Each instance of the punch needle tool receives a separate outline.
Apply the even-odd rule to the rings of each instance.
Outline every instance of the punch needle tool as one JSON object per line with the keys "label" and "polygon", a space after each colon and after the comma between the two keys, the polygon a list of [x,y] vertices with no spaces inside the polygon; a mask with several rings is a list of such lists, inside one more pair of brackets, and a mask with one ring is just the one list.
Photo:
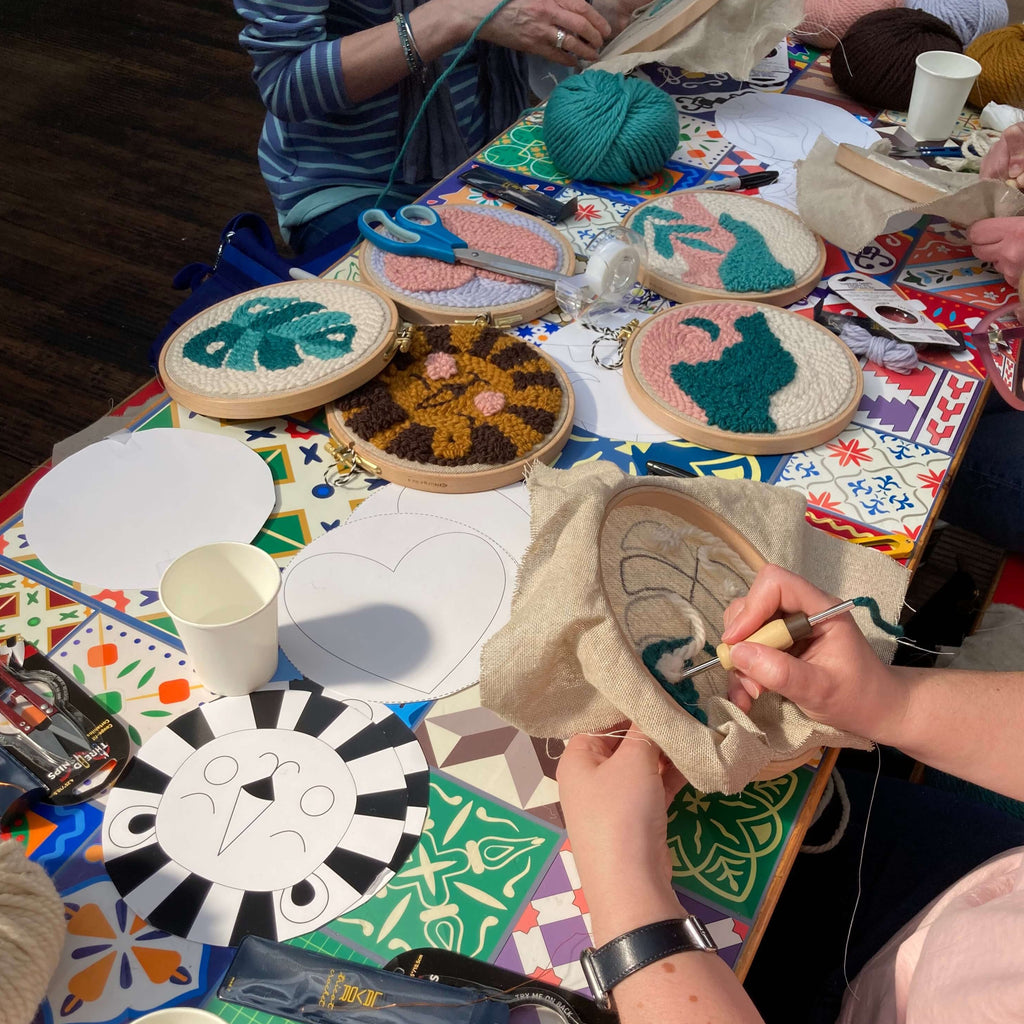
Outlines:
{"label": "punch needle tool", "polygon": [[[814,615],[809,616],[802,613],[795,613],[784,618],[772,620],[741,642],[759,643],[777,650],[787,650],[800,640],[812,635],[813,627],[820,623],[850,610],[855,606],[854,600],[850,599]],[[731,653],[735,644],[720,643],[716,649],[717,657],[691,668],[681,677],[680,682],[720,665],[727,670],[734,668]]]}
{"label": "punch needle tool", "polygon": [[377,207],[359,214],[359,230],[363,237],[380,248],[398,255],[433,258],[450,264],[461,263],[553,289],[562,312],[573,319],[598,307],[615,308],[625,303],[636,281],[642,277],[646,259],[646,244],[637,233],[621,226],[610,227],[601,232],[589,245],[585,272],[571,276],[470,246],[466,241],[446,229],[435,209],[419,204],[403,206],[392,216]]}

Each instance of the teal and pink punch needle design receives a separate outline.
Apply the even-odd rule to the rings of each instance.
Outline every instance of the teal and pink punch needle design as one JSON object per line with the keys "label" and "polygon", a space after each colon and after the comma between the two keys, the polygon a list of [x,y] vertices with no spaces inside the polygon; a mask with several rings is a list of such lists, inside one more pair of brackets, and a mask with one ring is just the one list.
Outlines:
{"label": "teal and pink punch needle design", "polygon": [[695,421],[738,433],[774,433],[778,428],[769,411],[773,395],[794,380],[797,370],[796,362],[769,326],[764,313],[744,303],[718,303],[705,307],[689,306],[683,316],[663,318],[646,332],[639,362],[644,378],[662,400]]}

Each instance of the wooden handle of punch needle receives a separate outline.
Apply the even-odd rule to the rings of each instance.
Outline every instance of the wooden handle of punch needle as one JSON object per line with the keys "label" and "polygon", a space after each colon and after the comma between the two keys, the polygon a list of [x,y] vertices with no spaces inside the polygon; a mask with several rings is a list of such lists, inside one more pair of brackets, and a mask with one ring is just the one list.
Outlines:
{"label": "wooden handle of punch needle", "polygon": [[[783,619],[772,620],[749,636],[746,641],[757,643],[782,651],[786,650],[802,639],[812,634],[812,627],[806,615],[802,613],[796,613]],[[717,656],[720,660],[722,669],[730,670],[734,667],[731,656],[732,645],[721,643],[716,649]]]}

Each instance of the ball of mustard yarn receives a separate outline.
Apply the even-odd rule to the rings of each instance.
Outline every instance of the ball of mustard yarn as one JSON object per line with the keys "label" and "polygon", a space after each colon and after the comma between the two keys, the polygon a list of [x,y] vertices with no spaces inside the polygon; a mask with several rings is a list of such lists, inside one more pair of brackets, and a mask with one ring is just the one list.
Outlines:
{"label": "ball of mustard yarn", "polygon": [[870,13],[853,24],[833,51],[831,58],[831,74],[837,86],[846,94],[868,106],[883,109],[906,110],[909,105],[918,55],[927,51],[940,50],[961,53],[962,45],[954,28],[924,11],[899,8]]}
{"label": "ball of mustard yarn", "polygon": [[980,63],[983,68],[970,94],[969,101],[979,107],[984,107],[989,101],[1024,108],[1024,24],[1014,24],[987,33],[974,41],[966,50],[967,54]]}
{"label": "ball of mustard yarn", "polygon": [[603,71],[590,71],[565,79],[553,90],[545,109],[542,135],[551,160],[561,172],[572,179],[619,184],[632,183],[661,169],[679,144],[679,123],[675,103],[671,98],[649,82]]}

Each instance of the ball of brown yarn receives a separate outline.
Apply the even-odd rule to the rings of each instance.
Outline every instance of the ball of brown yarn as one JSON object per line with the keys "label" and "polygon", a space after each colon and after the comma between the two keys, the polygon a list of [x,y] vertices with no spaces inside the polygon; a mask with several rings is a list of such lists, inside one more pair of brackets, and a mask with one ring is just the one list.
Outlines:
{"label": "ball of brown yarn", "polygon": [[970,102],[983,108],[989,101],[1024,108],[1024,24],[1014,24],[987,33],[971,43],[966,52],[982,65],[982,70],[976,83],[970,94]]}
{"label": "ball of brown yarn", "polygon": [[904,6],[904,0],[806,0],[803,19],[792,34],[799,40],[820,49],[831,49],[858,19],[872,12]]}
{"label": "ball of brown yarn", "polygon": [[915,58],[923,52],[938,50],[962,52],[962,45],[955,29],[927,12],[904,8],[873,12],[855,22],[832,52],[831,70],[834,81],[843,92],[869,106],[882,109],[906,110],[909,105],[915,71]]}

